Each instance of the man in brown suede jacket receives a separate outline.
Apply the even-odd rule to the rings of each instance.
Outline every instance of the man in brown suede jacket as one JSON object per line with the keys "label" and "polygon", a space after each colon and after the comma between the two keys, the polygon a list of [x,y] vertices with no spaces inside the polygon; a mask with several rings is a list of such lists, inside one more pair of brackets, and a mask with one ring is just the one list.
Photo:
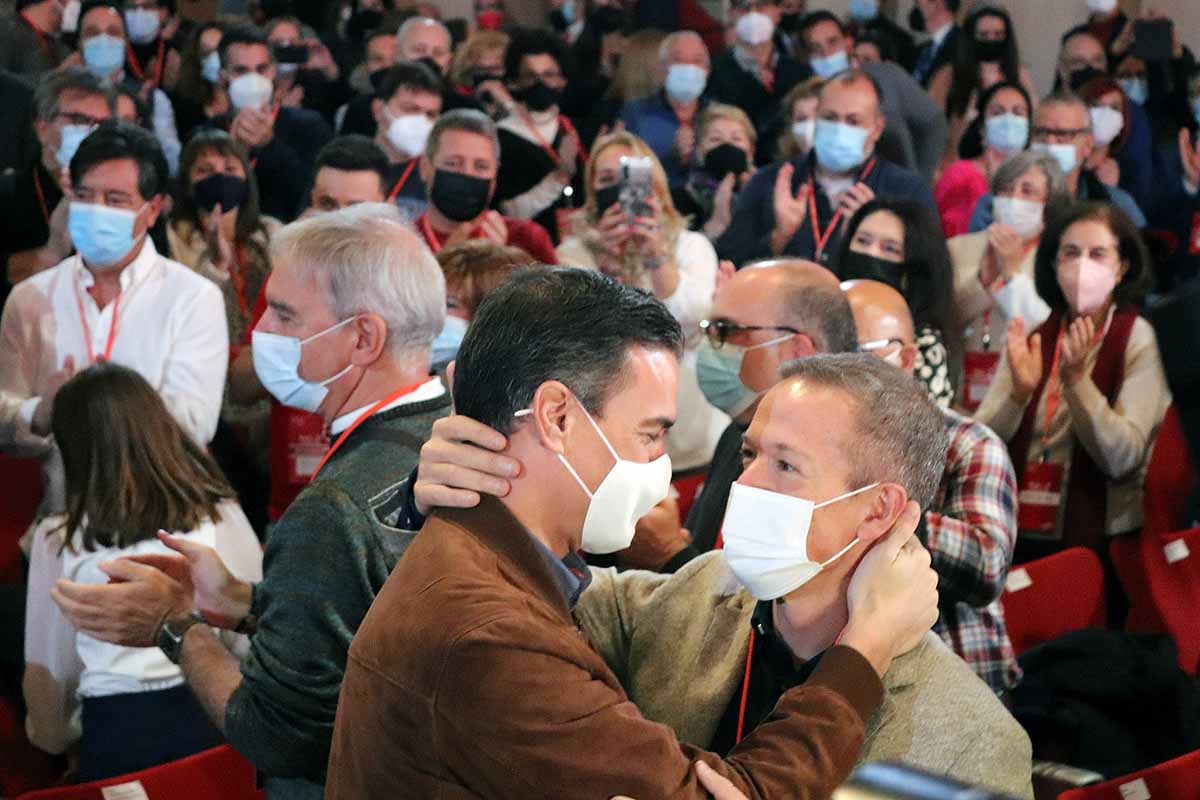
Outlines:
{"label": "man in brown suede jacket", "polygon": [[807,682],[784,693],[772,713],[723,758],[680,742],[669,727],[646,720],[628,699],[617,678],[579,631],[570,612],[591,576],[575,551],[611,552],[629,545],[637,519],[667,494],[671,467],[663,454],[663,435],[674,419],[681,331],[664,307],[650,296],[586,270],[533,270],[517,276],[486,299],[461,347],[453,386],[459,412],[509,435],[508,454],[523,465],[505,498],[485,498],[473,509],[435,512],[393,572],[351,645],[338,711],[327,783],[327,798],[611,798],[707,798],[691,763],[701,759],[750,798],[826,798],[855,765],[868,719],[882,701],[881,676],[894,657],[918,643],[936,618],[936,592],[928,555],[911,536],[920,510],[899,491],[864,493],[826,514],[826,524],[853,527],[865,538],[884,538],[859,563],[848,593],[848,619],[840,644],[827,650]]}

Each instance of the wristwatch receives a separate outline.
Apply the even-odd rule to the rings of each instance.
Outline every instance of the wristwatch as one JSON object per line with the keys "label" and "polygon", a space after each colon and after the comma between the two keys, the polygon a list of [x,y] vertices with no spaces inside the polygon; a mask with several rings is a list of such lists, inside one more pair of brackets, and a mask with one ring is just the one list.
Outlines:
{"label": "wristwatch", "polygon": [[165,620],[160,627],[154,642],[173,664],[179,664],[182,653],[183,642],[187,632],[191,627],[197,624],[208,624],[203,616],[194,610],[189,616],[172,620]]}

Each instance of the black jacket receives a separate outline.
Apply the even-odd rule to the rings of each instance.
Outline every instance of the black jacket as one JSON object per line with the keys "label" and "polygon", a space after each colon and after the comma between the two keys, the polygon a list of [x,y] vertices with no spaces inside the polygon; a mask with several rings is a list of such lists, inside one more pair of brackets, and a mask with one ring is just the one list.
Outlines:
{"label": "black jacket", "polygon": [[757,151],[760,165],[769,160],[774,142],[781,128],[781,112],[780,102],[790,89],[813,75],[811,68],[806,64],[799,63],[778,50],[773,89],[769,93],[758,77],[744,70],[734,57],[734,49],[730,48],[713,61],[706,89],[707,99],[737,106],[747,113],[755,127],[759,144]]}

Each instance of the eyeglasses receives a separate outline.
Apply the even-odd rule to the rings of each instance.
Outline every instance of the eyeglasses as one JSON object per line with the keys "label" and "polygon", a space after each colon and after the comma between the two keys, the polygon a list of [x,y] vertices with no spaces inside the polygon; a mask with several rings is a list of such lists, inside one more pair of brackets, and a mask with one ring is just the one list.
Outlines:
{"label": "eyeglasses", "polygon": [[721,349],[733,337],[740,336],[753,331],[778,331],[799,334],[804,332],[794,328],[785,326],[750,326],[740,325],[724,320],[704,320],[699,323],[699,327],[714,349]]}
{"label": "eyeglasses", "polygon": [[89,115],[81,113],[59,111],[54,116],[65,120],[68,124],[84,126],[97,126],[106,120]]}
{"label": "eyeglasses", "polygon": [[1088,128],[1068,129],[1063,129],[1040,127],[1036,127],[1033,131],[1033,138],[1039,138],[1072,139],[1089,132]]}

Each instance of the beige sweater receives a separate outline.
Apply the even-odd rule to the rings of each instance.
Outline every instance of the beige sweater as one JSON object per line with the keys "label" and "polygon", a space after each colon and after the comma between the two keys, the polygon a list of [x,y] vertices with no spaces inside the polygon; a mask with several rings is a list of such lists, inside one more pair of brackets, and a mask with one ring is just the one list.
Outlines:
{"label": "beige sweater", "polygon": [[[576,615],[591,642],[618,677],[630,697],[646,717],[673,727],[682,742],[708,747],[722,716],[742,679],[755,600],[738,585],[720,552],[711,552],[695,559],[674,575],[593,569],[593,581],[576,607]],[[897,761],[1018,797],[1031,798],[1031,744],[1025,733],[988,687],[931,632],[914,650],[894,660],[883,680],[886,699],[868,724],[860,762]]]}

